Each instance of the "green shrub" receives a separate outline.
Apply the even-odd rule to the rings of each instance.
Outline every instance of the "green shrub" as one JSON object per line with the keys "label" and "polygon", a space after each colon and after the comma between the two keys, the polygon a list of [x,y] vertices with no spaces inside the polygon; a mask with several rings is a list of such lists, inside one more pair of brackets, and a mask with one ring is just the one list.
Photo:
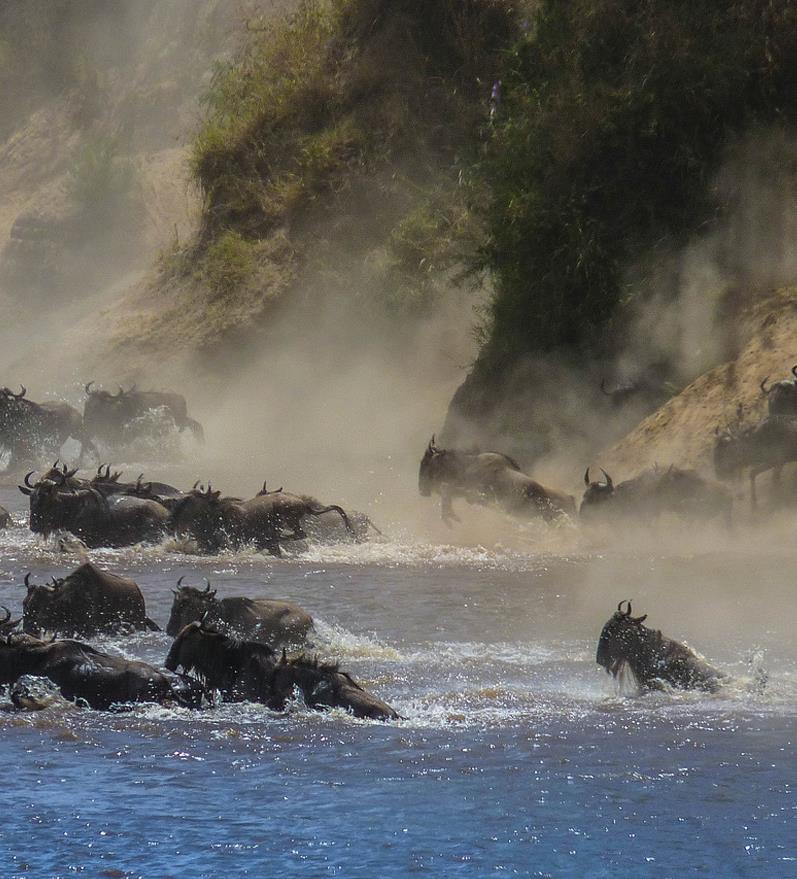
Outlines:
{"label": "green shrub", "polygon": [[507,54],[503,92],[488,153],[479,169],[492,193],[484,261],[495,277],[496,293],[487,324],[488,343],[478,366],[483,373],[501,371],[521,356],[555,349],[577,351],[600,346],[632,297],[645,291],[623,289],[624,268],[663,242],[679,244],[721,211],[710,186],[732,140],[755,125],[793,122],[796,114],[797,7],[788,0],[718,0],[710,4],[687,0],[545,0],[533,29]]}
{"label": "green shrub", "polygon": [[475,97],[485,90],[477,75],[490,75],[513,27],[514,13],[504,0],[447,0],[434,4],[412,0],[304,0],[295,13],[274,26],[263,21],[250,22],[250,38],[238,59],[218,68],[205,101],[206,117],[192,149],[191,169],[206,198],[205,237],[212,238],[216,230],[236,227],[246,234],[262,236],[323,193],[337,193],[354,173],[369,173],[397,159],[418,161],[408,176],[417,177],[439,171],[441,160],[453,165],[460,153],[474,149],[484,108]]}
{"label": "green shrub", "polygon": [[216,239],[207,249],[200,273],[207,281],[213,293],[217,296],[224,296],[242,285],[252,274],[256,265],[253,253],[253,244],[245,239],[236,231],[227,230]]}

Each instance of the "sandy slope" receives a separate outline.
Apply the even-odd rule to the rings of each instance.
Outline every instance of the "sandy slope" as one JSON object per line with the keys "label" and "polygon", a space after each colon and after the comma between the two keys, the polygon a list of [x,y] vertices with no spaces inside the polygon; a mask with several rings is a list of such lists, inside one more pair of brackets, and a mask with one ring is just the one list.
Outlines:
{"label": "sandy slope", "polygon": [[658,410],[646,418],[624,438],[600,455],[600,462],[616,478],[625,478],[654,463],[690,466],[710,470],[715,427],[737,422],[740,414],[742,423],[752,423],[765,413],[766,403],[758,385],[767,374],[774,379],[788,378],[791,366],[797,363],[797,286],[789,286],[778,290],[756,302],[738,321],[737,334],[739,353],[737,357],[703,374]]}

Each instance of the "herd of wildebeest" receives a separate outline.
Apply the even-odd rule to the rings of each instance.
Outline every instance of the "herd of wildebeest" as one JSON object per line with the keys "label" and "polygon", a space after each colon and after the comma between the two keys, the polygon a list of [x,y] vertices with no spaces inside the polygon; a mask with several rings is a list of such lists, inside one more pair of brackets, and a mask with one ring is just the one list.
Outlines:
{"label": "herd of wildebeest", "polygon": [[[177,583],[167,633],[174,638],[162,669],[115,656],[68,638],[159,629],[146,614],[145,602],[137,583],[85,563],[65,578],[38,585],[26,576],[22,618],[0,620],[0,684],[10,686],[10,708],[36,708],[48,703],[30,683],[45,678],[61,697],[101,709],[147,701],[200,709],[221,701],[255,701],[280,711],[297,692],[309,708],[342,707],[360,718],[397,719],[397,712],[333,664],[311,659],[313,619],[305,610],[285,601],[242,597],[219,599],[209,583],[203,590]],[[307,539],[308,519],[323,521],[315,539],[364,540],[378,528],[365,516],[306,496],[264,486],[251,498],[230,497],[196,483],[189,491],[152,481],[125,482],[105,464],[89,477],[57,462],[33,481],[34,471],[27,472],[20,490],[30,499],[29,529],[44,536],[69,532],[87,547],[121,547],[172,536],[189,539],[200,553],[213,553],[248,546],[280,556],[284,545]],[[202,437],[202,427],[188,416],[185,400],[178,394],[119,390],[118,394],[92,390],[89,383],[84,414],[63,403],[37,404],[6,388],[0,390],[0,441],[17,465],[36,454],[59,449],[69,437],[81,441],[81,455],[97,441],[117,446],[141,431],[168,426]],[[551,521],[577,517],[575,497],[533,481],[507,454],[439,448],[432,437],[419,464],[419,490],[422,496],[440,495],[443,521],[457,520],[453,500],[495,506],[516,517]],[[604,481],[591,481],[588,467],[578,517],[586,522],[624,517],[630,520],[668,515],[689,519],[719,519],[731,525],[734,493],[726,486],[691,469],[655,466],[617,485],[604,470]],[[645,616],[632,617],[631,603],[622,601],[600,634],[596,662],[615,678],[628,667],[642,690],[668,686],[716,691],[727,678],[690,648],[644,625]],[[771,469],[778,480],[782,466],[797,460],[797,365],[792,379],[760,385],[768,406],[767,415],[753,425],[715,431],[714,463],[717,479],[726,480],[749,468],[752,505],[756,504],[755,477]],[[0,508],[0,528],[11,525],[11,517]]]}

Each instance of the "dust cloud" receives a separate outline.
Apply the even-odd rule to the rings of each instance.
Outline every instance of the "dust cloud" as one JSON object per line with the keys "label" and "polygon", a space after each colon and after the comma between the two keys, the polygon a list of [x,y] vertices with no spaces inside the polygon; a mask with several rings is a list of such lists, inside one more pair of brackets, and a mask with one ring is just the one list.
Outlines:
{"label": "dust cloud", "polygon": [[[169,0],[119,22],[107,8],[87,29],[81,49],[87,71],[79,86],[100,95],[88,132],[111,131],[115,147],[136,172],[135,196],[122,200],[104,222],[121,244],[135,242],[130,253],[119,254],[110,238],[99,236],[76,247],[69,237],[77,210],[64,194],[75,175],[75,158],[92,140],[62,113],[55,121],[67,134],[44,179],[33,179],[28,193],[18,187],[0,227],[12,240],[3,253],[4,271],[15,260],[30,269],[43,259],[68,264],[42,287],[3,287],[2,384],[25,383],[32,399],[63,398],[82,408],[86,380],[176,390],[187,395],[190,413],[207,428],[204,448],[184,440],[186,459],[180,466],[141,460],[150,478],[173,478],[186,486],[199,479],[229,494],[253,495],[263,483],[367,511],[377,522],[452,542],[581,549],[594,545],[565,527],[546,537],[540,529],[509,528],[506,516],[468,507],[466,521],[449,532],[440,524],[437,501],[418,497],[416,471],[426,443],[435,431],[453,445],[495,448],[518,457],[536,479],[580,496],[584,468],[670,393],[735,350],[733,312],[760,291],[792,279],[797,265],[796,144],[784,136],[762,133],[735,147],[714,186],[724,219],[681,249],[655,254],[651,264],[630,267],[626,285],[638,303],[621,335],[614,360],[599,365],[543,360],[522,363],[507,384],[516,390],[502,401],[487,433],[445,419],[447,407],[477,355],[474,308],[482,299],[452,287],[419,316],[399,318],[356,306],[374,292],[360,289],[345,301],[324,293],[321,276],[297,291],[268,327],[255,354],[228,350],[215,373],[153,356],[149,370],[132,369],[121,354],[98,373],[86,374],[86,353],[113,318],[115,305],[173,234],[190,235],[198,203],[185,184],[185,144],[197,120],[198,96],[208,81],[212,58],[221,57],[234,22],[223,23],[225,3],[189,4],[195,16],[186,26],[187,0]],[[0,150],[0,195],[3,179],[26,170],[8,144]],[[599,388],[602,378],[608,390],[641,383],[644,391],[619,406]],[[33,109],[25,141],[43,150],[47,125]],[[52,79],[39,107],[46,114],[61,96]],[[48,220],[29,241],[19,217]],[[65,328],[86,320],[85,336],[67,335]],[[127,233],[125,212],[134,214],[136,233]],[[264,4],[274,12],[291,4]]]}

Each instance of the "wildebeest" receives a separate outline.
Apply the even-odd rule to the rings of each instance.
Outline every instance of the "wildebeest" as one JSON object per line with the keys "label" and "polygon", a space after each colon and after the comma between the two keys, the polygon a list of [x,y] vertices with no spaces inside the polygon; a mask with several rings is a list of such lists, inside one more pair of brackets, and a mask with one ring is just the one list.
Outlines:
{"label": "wildebeest", "polygon": [[297,644],[303,642],[313,626],[313,618],[301,608],[287,601],[241,597],[216,598],[216,590],[211,589],[209,582],[204,590],[182,585],[182,576],[174,593],[174,600],[166,632],[174,638],[189,622],[204,619],[207,625],[226,633],[242,638],[259,641],[275,648],[284,644]]}
{"label": "wildebeest", "polygon": [[495,504],[511,515],[521,517],[540,516],[546,521],[551,521],[564,514],[575,516],[575,500],[572,496],[544,486],[530,478],[511,457],[495,452],[474,453],[436,447],[433,435],[421,461],[419,472],[419,491],[422,496],[430,496],[434,491],[441,496],[441,516],[447,524],[460,520],[453,510],[452,501],[459,496],[471,504]]}
{"label": "wildebeest", "polygon": [[360,717],[384,720],[399,718],[395,710],[372,694],[367,692],[346,673],[340,672],[337,665],[319,663],[303,656],[288,659],[284,651],[278,663],[273,649],[259,642],[238,640],[210,628],[201,621],[190,623],[181,630],[173,643],[166,660],[166,667],[175,671],[181,666],[184,672],[197,674],[213,689],[219,689],[226,701],[259,701],[275,710],[282,710],[296,688],[300,691],[309,708],[341,707]]}
{"label": "wildebeest", "polygon": [[122,495],[107,498],[95,489],[71,489],[64,477],[59,481],[49,479],[41,480],[33,486],[19,486],[19,490],[30,497],[30,527],[33,532],[47,535],[60,530],[68,530],[90,547],[108,546],[118,547],[146,541],[158,541],[165,534],[169,517],[168,511],[155,501]]}
{"label": "wildebeest", "polygon": [[85,387],[87,397],[84,408],[83,423],[88,435],[109,445],[116,446],[142,436],[152,435],[153,426],[165,427],[171,421],[180,433],[187,427],[200,442],[204,437],[203,428],[198,422],[188,416],[186,400],[183,396],[172,392],[138,391],[135,386],[125,392],[120,386],[118,394],[112,394],[108,391],[91,389],[94,382],[89,382]]}
{"label": "wildebeest", "polygon": [[791,368],[794,378],[774,382],[767,389],[766,385],[770,376],[765,377],[760,384],[761,391],[766,396],[769,416],[797,417],[797,364]]}
{"label": "wildebeest", "polygon": [[48,678],[59,687],[64,697],[70,700],[82,700],[92,708],[106,709],[131,703],[150,702],[194,708],[200,708],[208,699],[208,690],[198,681],[190,677],[159,669],[145,662],[127,660],[97,650],[89,645],[73,640],[60,640],[45,642],[26,634],[12,634],[0,640],[0,685],[12,684],[23,675],[33,675]]}
{"label": "wildebeest", "polygon": [[605,482],[590,482],[588,467],[584,475],[585,489],[580,509],[580,516],[584,519],[638,517],[642,520],[664,514],[671,514],[688,518],[709,519],[722,516],[729,525],[731,520],[733,499],[732,495],[723,485],[706,479],[693,470],[674,467],[662,468],[656,466],[645,470],[636,476],[615,485],[610,475],[603,470]]}
{"label": "wildebeest", "polygon": [[248,500],[231,497],[223,497],[209,485],[206,491],[198,490],[194,489],[175,504],[171,512],[170,527],[174,534],[192,537],[202,552],[213,553],[229,547],[236,549],[250,543],[275,555],[280,553],[280,541],[303,539],[306,535],[302,527],[302,520],[307,516],[318,516],[331,511],[337,511],[350,534],[355,535],[344,509],[336,505],[321,506],[312,498],[294,495],[281,491],[258,495]]}
{"label": "wildebeest", "polygon": [[10,515],[6,509],[0,506],[0,530],[4,529],[8,527],[12,524],[12,520]]}
{"label": "wildebeest", "polygon": [[783,465],[797,461],[797,419],[779,416],[765,418],[753,425],[740,429],[728,428],[721,432],[717,427],[713,454],[715,471],[718,478],[729,479],[738,476],[747,467],[751,468],[749,474],[752,506],[756,507],[757,499],[755,480],[762,473],[773,469],[773,479],[778,483]]}
{"label": "wildebeest", "polygon": [[74,439],[81,444],[81,457],[86,446],[93,447],[85,431],[82,417],[76,409],[64,402],[51,402],[39,403],[26,399],[26,390],[23,385],[19,394],[7,388],[0,389],[0,443],[10,451],[11,456],[9,468],[35,460],[41,455],[55,454],[68,439]]}
{"label": "wildebeest", "polygon": [[[665,684],[684,689],[701,689],[715,693],[728,677],[709,664],[689,647],[643,625],[647,615],[632,617],[631,602],[620,601],[617,611],[604,626],[599,639],[596,662],[615,678],[626,664],[631,670],[641,689],[659,689]],[[623,611],[624,602],[628,607]]]}
{"label": "wildebeest", "polygon": [[11,619],[11,613],[9,609],[2,605],[0,607],[5,613],[5,617],[0,620],[0,638],[8,635],[17,628],[22,621],[21,617],[15,620]]}
{"label": "wildebeest", "polygon": [[30,573],[25,578],[25,585],[28,591],[23,603],[23,630],[31,635],[46,632],[86,637],[101,633],[114,633],[144,630],[159,631],[159,627],[147,617],[143,595],[136,582],[99,569],[91,563],[84,563],[65,578],[55,579],[50,584],[38,585],[30,582]]}

